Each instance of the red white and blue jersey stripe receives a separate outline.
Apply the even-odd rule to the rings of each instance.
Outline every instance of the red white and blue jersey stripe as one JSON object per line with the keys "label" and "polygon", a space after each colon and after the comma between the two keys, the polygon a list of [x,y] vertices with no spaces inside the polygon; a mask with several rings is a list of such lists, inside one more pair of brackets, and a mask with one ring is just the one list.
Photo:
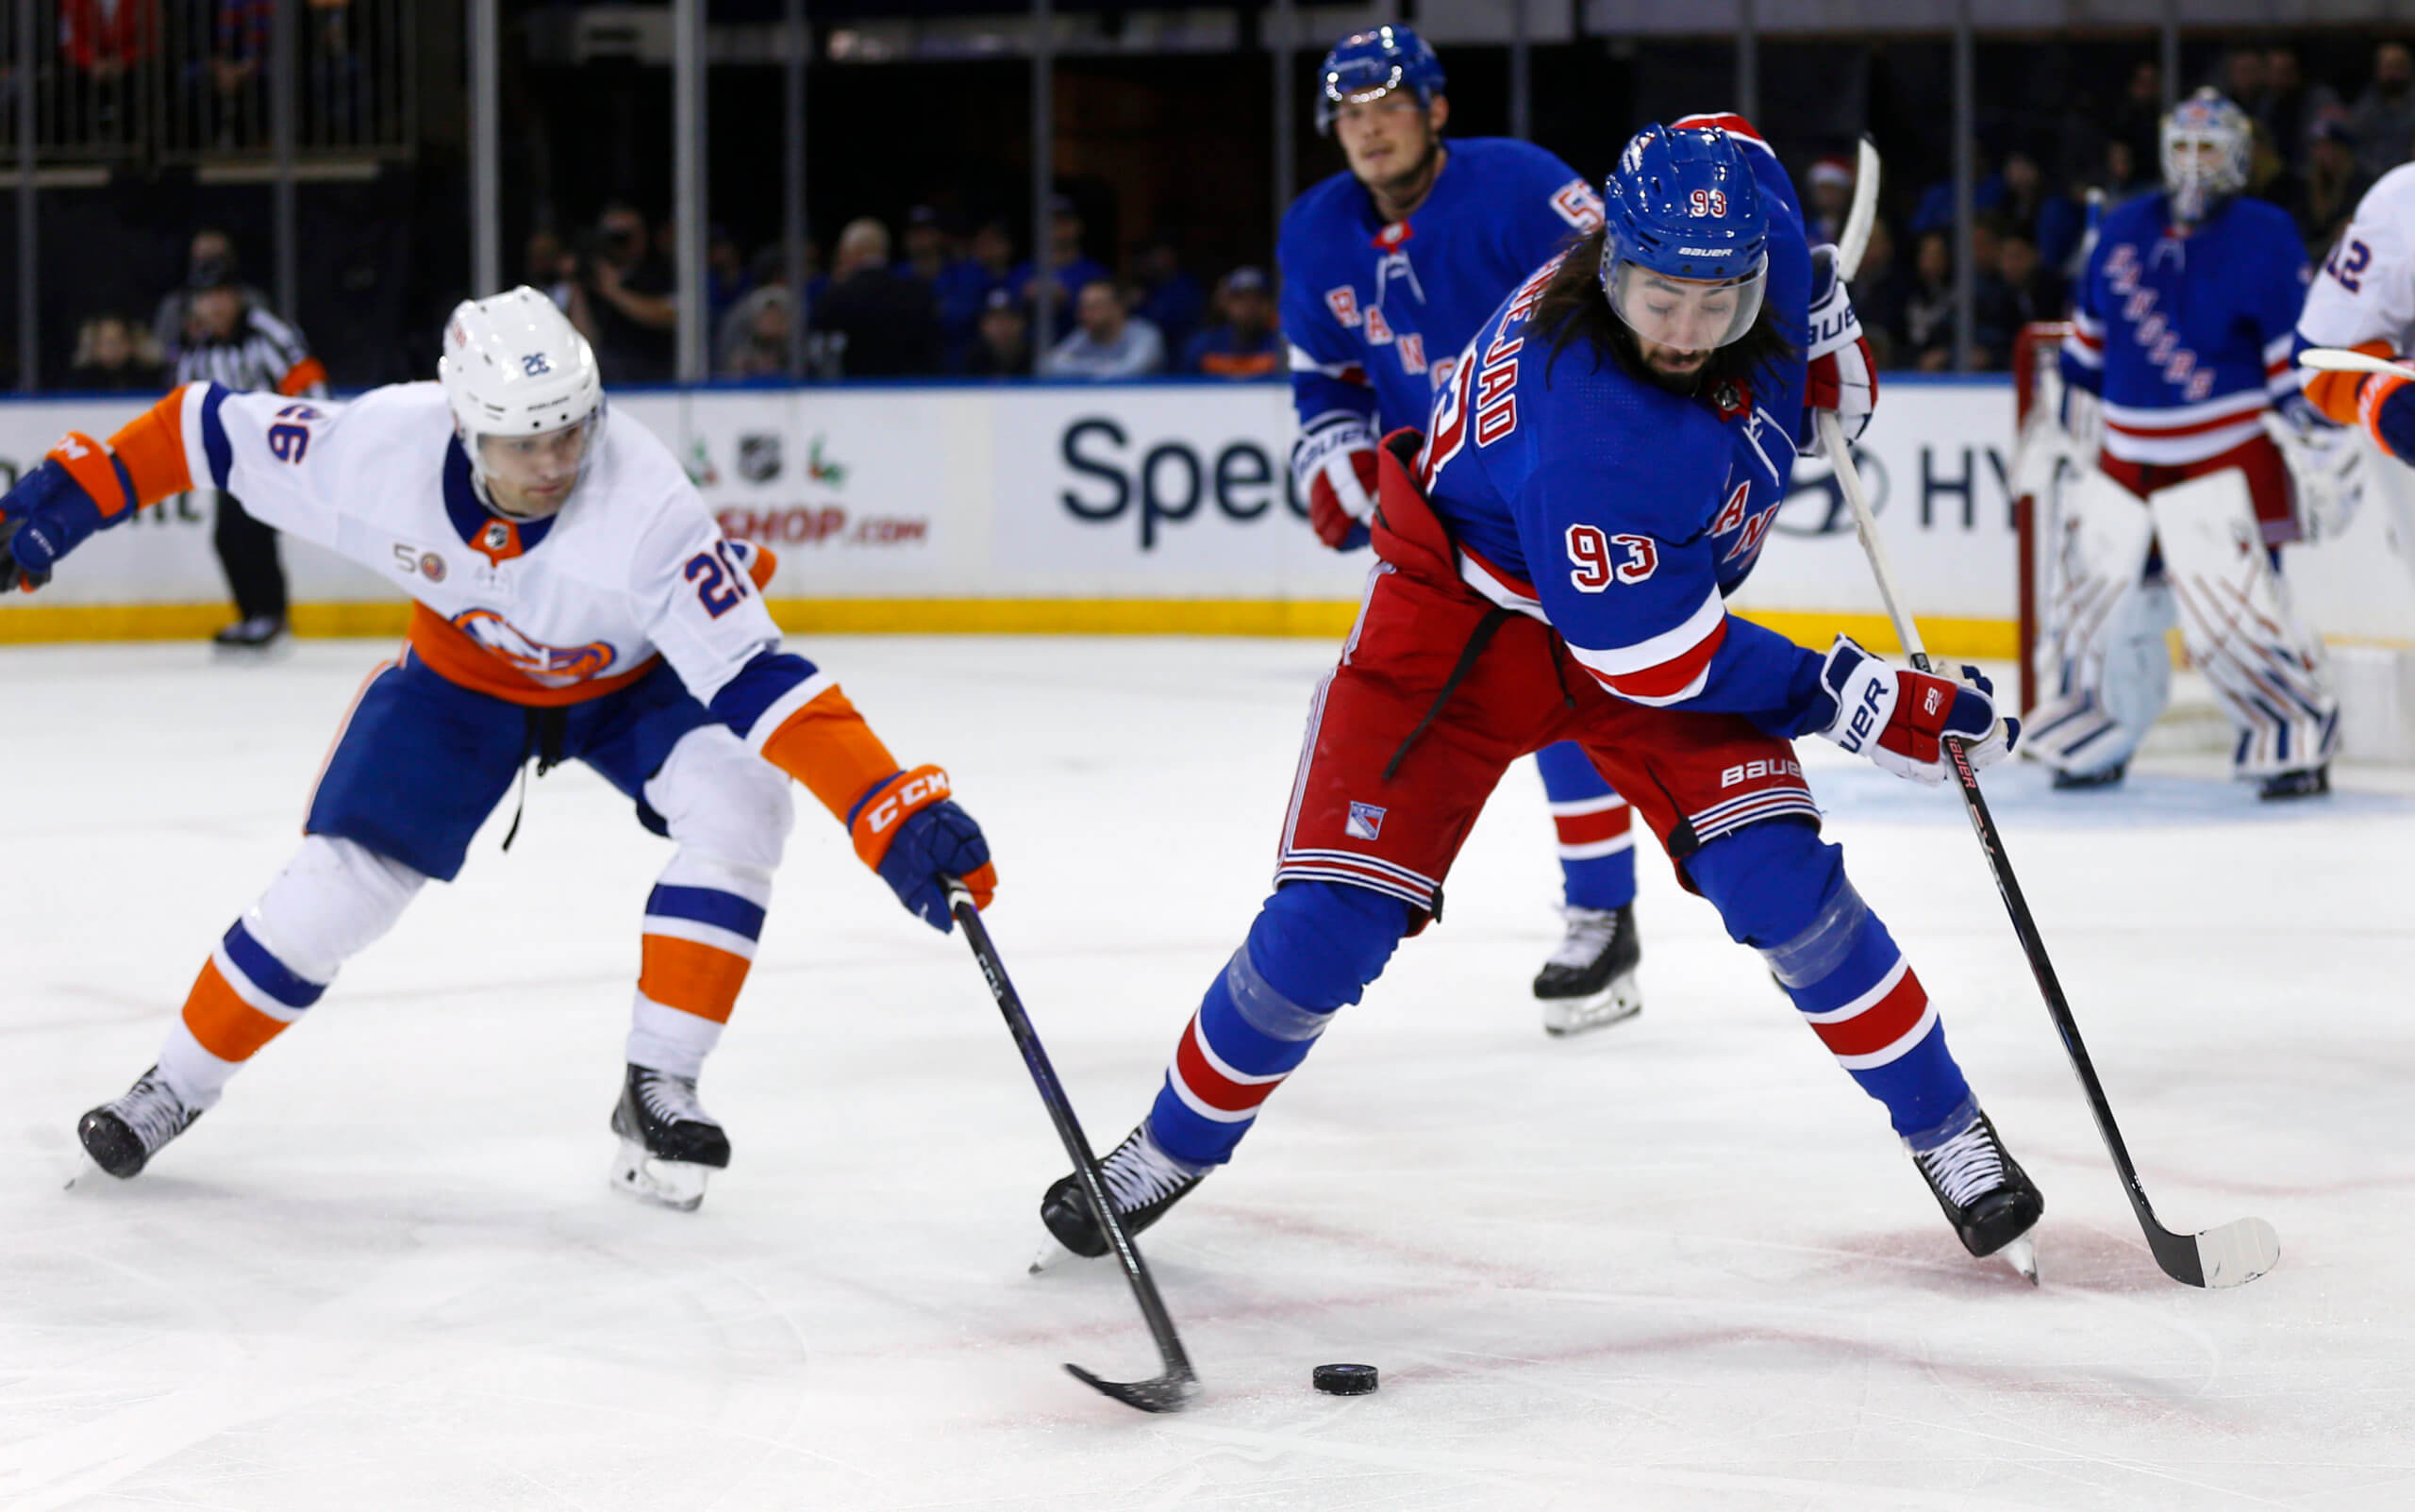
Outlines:
{"label": "red white and blue jersey stripe", "polygon": [[2264,202],[2236,197],[2185,237],[2172,226],[2165,195],[2157,193],[2125,204],[2107,215],[2079,289],[2060,359],[2066,382],[2102,396],[2104,452],[2111,458],[2148,465],[2182,465],[2218,456],[2262,433],[2260,413],[2300,391],[2291,361],[2293,333],[2311,272],[2290,215]]}
{"label": "red white and blue jersey stripe", "polygon": [[[1541,619],[1558,631],[1574,658],[1614,694],[1637,703],[1746,714],[1774,734],[1796,735],[1834,711],[1817,686],[1817,656],[1725,612],[1724,598],[1752,568],[1788,486],[1803,420],[1804,360],[1792,357],[1702,395],[1673,394],[1579,337],[1555,356],[1549,337],[1531,328],[1532,314],[1560,260],[1535,269],[1471,341],[1431,409],[1419,470],[1435,509],[1458,545],[1460,577],[1491,602]],[[1799,207],[1782,166],[1740,119],[1719,116],[1677,123],[1724,125],[1745,145],[1770,212],[1767,312],[1798,353],[1805,346],[1811,269]]]}

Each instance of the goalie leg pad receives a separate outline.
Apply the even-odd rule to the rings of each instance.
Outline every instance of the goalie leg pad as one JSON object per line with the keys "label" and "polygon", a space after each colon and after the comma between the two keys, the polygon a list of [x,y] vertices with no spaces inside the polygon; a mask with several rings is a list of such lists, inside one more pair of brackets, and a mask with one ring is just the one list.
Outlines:
{"label": "goalie leg pad", "polygon": [[2240,777],[2257,778],[2320,767],[2329,760],[2336,745],[2339,707],[2320,642],[2299,621],[2263,540],[2244,474],[2227,468],[2155,492],[2150,506],[2185,643],[2240,733],[2233,764]]}
{"label": "goalie leg pad", "polygon": [[[2141,602],[2143,570],[2154,536],[2152,516],[2140,499],[2101,471],[2091,469],[2063,491],[2056,518],[2040,647],[2046,695],[2024,722],[2023,752],[2059,771],[2089,774],[2126,761],[2162,708],[2161,688],[2136,677],[2135,668],[2152,658],[2134,643],[2152,634],[2154,656],[2162,654],[2155,604]],[[2121,690],[2107,701],[2107,661],[2124,668]]]}

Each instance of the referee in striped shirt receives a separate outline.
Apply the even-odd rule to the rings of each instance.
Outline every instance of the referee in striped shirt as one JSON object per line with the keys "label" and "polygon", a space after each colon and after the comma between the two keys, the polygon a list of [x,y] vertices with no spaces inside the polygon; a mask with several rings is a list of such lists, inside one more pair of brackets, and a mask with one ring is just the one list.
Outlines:
{"label": "referee in striped shirt", "polygon": [[[326,397],[326,371],[307,348],[299,332],[252,301],[242,285],[232,258],[206,258],[193,265],[190,280],[183,341],[174,361],[176,385],[212,381],[233,391],[273,391],[299,397]],[[214,637],[217,646],[237,651],[263,651],[288,631],[288,591],[275,530],[251,517],[232,493],[219,492],[212,541],[235,599],[238,620]]]}

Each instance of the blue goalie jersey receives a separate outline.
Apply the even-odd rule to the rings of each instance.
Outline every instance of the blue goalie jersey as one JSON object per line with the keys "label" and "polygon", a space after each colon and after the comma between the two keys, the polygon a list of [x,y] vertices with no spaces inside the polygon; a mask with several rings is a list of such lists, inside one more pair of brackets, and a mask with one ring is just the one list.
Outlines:
{"label": "blue goalie jersey", "polygon": [[1368,191],[1345,171],[1304,192],[1284,216],[1278,245],[1282,324],[1290,353],[1295,407],[1303,427],[1339,411],[1361,416],[1379,431],[1420,424],[1457,355],[1510,288],[1575,236],[1599,228],[1603,210],[1596,189],[1550,152],[1508,138],[1446,141],[1446,158],[1426,200],[1406,219],[1388,224],[1379,220]]}
{"label": "blue goalie jersey", "polygon": [[1459,544],[1461,577],[1491,601],[1552,623],[1578,660],[1613,693],[1639,703],[1739,713],[1789,737],[1813,710],[1830,711],[1817,692],[1818,656],[1725,612],[1724,598],[1751,570],[1789,486],[1798,440],[1807,430],[1804,396],[1811,266],[1800,206],[1782,166],[1744,122],[1724,116],[1688,118],[1675,125],[1721,125],[1740,141],[1769,205],[1769,265],[1765,310],[1791,350],[1741,382],[1721,382],[1705,394],[1682,397],[1635,374],[1580,336],[1555,356],[1530,318],[1560,258],[1534,271],[1477,333],[1432,406],[1420,470],[1435,508]]}

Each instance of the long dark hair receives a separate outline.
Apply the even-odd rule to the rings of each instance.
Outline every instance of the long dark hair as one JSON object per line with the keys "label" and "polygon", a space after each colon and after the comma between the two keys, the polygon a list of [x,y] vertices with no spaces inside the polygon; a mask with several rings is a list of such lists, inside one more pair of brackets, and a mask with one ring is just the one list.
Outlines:
{"label": "long dark hair", "polygon": [[[1582,337],[1591,353],[1597,370],[1606,352],[1630,375],[1665,387],[1642,361],[1635,336],[1611,308],[1599,285],[1599,272],[1607,241],[1607,230],[1596,230],[1574,241],[1537,300],[1531,319],[1532,327],[1550,341],[1545,374],[1546,386],[1562,351]],[[1748,380],[1759,370],[1772,369],[1794,357],[1794,349],[1776,327],[1771,307],[1765,300],[1745,336],[1716,350],[1696,377],[1694,392],[1710,393],[1721,381]]]}

